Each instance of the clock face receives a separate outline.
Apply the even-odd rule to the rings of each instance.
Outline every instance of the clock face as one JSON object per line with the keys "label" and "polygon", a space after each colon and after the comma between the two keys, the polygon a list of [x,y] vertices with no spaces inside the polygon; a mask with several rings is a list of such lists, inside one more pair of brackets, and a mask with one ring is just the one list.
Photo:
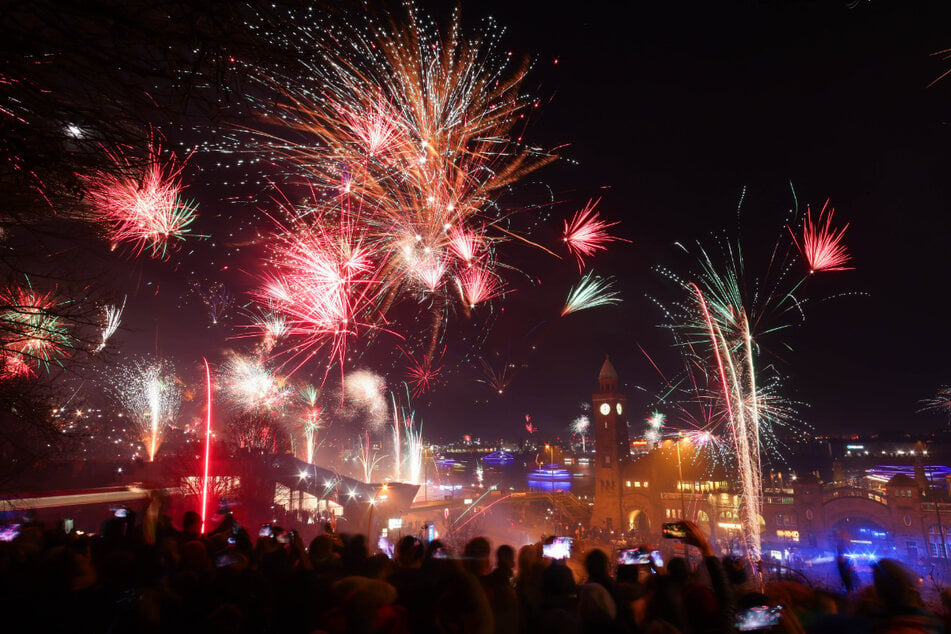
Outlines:
{"label": "clock face", "polygon": [[602,403],[600,407],[600,413],[603,415],[608,415],[610,412],[610,405],[607,403]]}
{"label": "clock face", "polygon": [[623,411],[623,409],[621,403],[617,403],[616,406],[616,410],[618,415],[621,415]]}

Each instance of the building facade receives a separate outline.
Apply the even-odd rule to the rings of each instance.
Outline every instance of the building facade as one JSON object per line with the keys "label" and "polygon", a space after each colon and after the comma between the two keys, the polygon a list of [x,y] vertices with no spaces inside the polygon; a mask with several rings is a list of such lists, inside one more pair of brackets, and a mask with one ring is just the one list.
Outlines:
{"label": "building facade", "polygon": [[[822,551],[845,552],[859,559],[889,556],[918,564],[951,558],[951,497],[946,480],[925,478],[920,466],[913,477],[900,473],[881,483],[874,478],[820,482],[813,474],[787,476],[786,481],[774,479],[764,490],[760,526],[763,555],[786,556],[792,551]],[[592,396],[596,444],[595,491],[590,528],[652,542],[660,538],[662,524],[685,518],[695,522],[723,547],[740,543],[739,493],[721,465],[710,465],[686,436],[659,442],[649,450],[632,456],[627,426],[627,402],[620,389],[617,373],[609,360],[605,360],[598,378],[598,391]]]}

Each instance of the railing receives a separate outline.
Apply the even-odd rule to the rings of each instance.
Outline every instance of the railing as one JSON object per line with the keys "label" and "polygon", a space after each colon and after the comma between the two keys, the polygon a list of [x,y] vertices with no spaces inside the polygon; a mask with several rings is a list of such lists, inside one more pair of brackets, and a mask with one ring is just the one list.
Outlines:
{"label": "railing", "polygon": [[822,502],[826,503],[835,499],[846,498],[854,498],[867,499],[888,506],[887,497],[875,490],[856,487],[840,487],[823,490]]}

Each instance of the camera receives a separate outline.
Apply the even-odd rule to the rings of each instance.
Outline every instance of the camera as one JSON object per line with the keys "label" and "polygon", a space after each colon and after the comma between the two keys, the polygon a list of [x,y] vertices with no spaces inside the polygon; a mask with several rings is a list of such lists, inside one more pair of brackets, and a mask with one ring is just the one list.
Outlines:
{"label": "camera", "polygon": [[682,522],[675,522],[671,523],[664,523],[662,527],[662,534],[664,538],[675,539],[684,539],[687,534],[685,526]]}
{"label": "camera", "polygon": [[10,524],[8,525],[0,526],[0,541],[5,542],[13,542],[20,533],[20,524]]}
{"label": "camera", "polygon": [[781,606],[777,606],[761,605],[738,611],[735,618],[735,625],[739,631],[752,631],[768,629],[779,624],[782,614],[782,610]]}
{"label": "camera", "polygon": [[617,558],[617,565],[643,565],[651,563],[651,553],[641,548],[636,548],[634,549],[619,550]]}
{"label": "camera", "polygon": [[553,538],[552,543],[543,545],[543,556],[549,558],[558,560],[570,558],[572,542],[574,540],[570,537],[562,536]]}

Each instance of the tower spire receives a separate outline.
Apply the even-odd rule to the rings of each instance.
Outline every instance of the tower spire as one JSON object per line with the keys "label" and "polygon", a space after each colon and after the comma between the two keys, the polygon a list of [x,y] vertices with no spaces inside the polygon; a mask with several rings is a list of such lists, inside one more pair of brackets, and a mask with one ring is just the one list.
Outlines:
{"label": "tower spire", "polygon": [[617,392],[618,375],[607,353],[605,359],[598,377],[601,393],[610,393]]}

